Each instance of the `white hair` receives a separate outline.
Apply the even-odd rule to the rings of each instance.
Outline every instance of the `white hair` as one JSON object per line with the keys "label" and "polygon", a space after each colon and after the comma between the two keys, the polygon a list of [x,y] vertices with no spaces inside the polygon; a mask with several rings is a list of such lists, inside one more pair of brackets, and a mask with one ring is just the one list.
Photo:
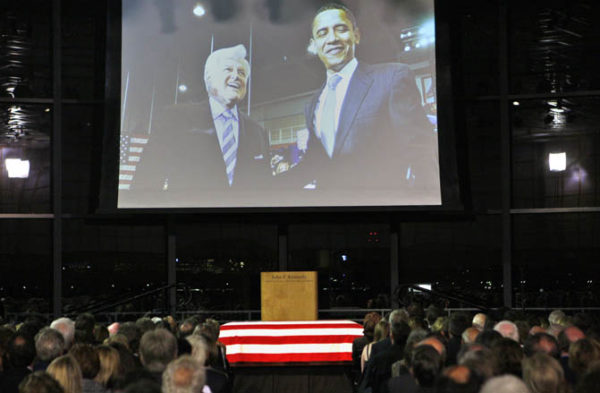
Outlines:
{"label": "white hair", "polygon": [[75,325],[74,321],[66,317],[62,317],[55,320],[51,323],[50,328],[57,330],[63,335],[64,340],[66,349],[70,348],[74,340],[75,330]]}
{"label": "white hair", "polygon": [[519,334],[518,327],[512,321],[504,320],[499,322],[495,325],[493,329],[498,332],[504,337],[512,339],[518,343],[519,341]]}
{"label": "white hair", "polygon": [[199,334],[194,333],[185,337],[187,341],[188,341],[192,348],[191,356],[203,366],[206,362],[207,356],[209,349],[205,339]]}
{"label": "white hair", "polygon": [[247,78],[250,72],[250,67],[248,62],[245,58],[247,53],[245,46],[241,44],[237,45],[232,47],[223,48],[213,51],[208,57],[205,63],[204,75],[204,79],[207,91],[209,90],[209,82],[212,74],[215,70],[216,67],[224,61],[230,60],[238,61],[245,66]]}
{"label": "white hair", "polygon": [[511,375],[503,375],[501,376],[493,377],[488,380],[481,388],[480,393],[530,393],[530,391],[526,385],[522,380],[515,376]]}

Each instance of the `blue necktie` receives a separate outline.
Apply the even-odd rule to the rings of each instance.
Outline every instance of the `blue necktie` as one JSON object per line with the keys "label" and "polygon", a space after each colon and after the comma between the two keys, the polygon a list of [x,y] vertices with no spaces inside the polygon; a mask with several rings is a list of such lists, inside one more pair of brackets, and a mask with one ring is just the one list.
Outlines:
{"label": "blue necktie", "polygon": [[233,114],[229,109],[220,115],[223,120],[224,129],[221,148],[224,162],[225,162],[227,175],[229,184],[231,186],[233,182],[234,171],[236,162],[237,145],[234,134],[234,123],[236,120]]}
{"label": "blue necktie", "polygon": [[333,154],[336,131],[335,123],[336,117],[336,87],[342,79],[341,75],[335,74],[331,76],[327,82],[327,90],[321,114],[320,129],[321,141],[329,157],[331,158]]}

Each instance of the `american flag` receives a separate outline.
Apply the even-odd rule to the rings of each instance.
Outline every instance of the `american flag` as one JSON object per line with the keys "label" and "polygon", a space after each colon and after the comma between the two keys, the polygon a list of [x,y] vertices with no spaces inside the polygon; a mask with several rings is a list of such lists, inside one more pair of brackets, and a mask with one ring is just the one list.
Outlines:
{"label": "american flag", "polygon": [[352,361],[352,344],[355,339],[363,335],[363,327],[356,322],[345,320],[332,321],[241,322],[231,322],[221,326],[219,340],[226,345],[227,359],[233,366],[237,363],[296,363],[347,362]]}
{"label": "american flag", "polygon": [[120,154],[119,177],[118,186],[119,190],[129,190],[131,187],[137,166],[140,161],[144,147],[148,142],[149,136],[146,134],[129,134],[127,135],[121,135],[120,144]]}

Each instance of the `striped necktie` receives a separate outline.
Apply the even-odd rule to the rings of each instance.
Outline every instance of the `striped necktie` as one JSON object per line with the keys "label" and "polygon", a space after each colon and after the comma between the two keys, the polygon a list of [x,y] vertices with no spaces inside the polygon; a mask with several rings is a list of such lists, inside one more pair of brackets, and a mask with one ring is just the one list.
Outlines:
{"label": "striped necktie", "polygon": [[333,154],[336,131],[335,123],[336,119],[336,87],[343,78],[338,74],[333,74],[327,82],[327,90],[321,113],[321,119],[320,123],[321,131],[321,141],[329,157],[331,158]]}
{"label": "striped necktie", "polygon": [[236,121],[235,117],[231,111],[227,110],[220,115],[223,122],[224,130],[222,140],[221,150],[223,155],[223,159],[226,166],[226,171],[230,187],[233,182],[234,171],[236,163],[237,145],[237,141],[235,140],[234,129],[234,122]]}

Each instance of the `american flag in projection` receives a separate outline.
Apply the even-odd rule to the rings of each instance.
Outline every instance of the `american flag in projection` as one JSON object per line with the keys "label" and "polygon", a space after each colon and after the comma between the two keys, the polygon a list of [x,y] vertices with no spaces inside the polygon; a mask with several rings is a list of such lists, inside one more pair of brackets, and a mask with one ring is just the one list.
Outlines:
{"label": "american flag in projection", "polygon": [[352,361],[352,342],[363,335],[363,327],[356,322],[344,320],[338,321],[297,321],[275,322],[231,322],[221,326],[219,341],[226,345],[227,360],[233,365],[237,363],[280,363],[347,362]]}
{"label": "american flag in projection", "polygon": [[140,161],[144,148],[148,142],[149,135],[145,134],[131,134],[127,135],[121,135],[120,144],[120,154],[119,177],[119,181],[118,186],[119,190],[129,190],[131,187],[137,166]]}

